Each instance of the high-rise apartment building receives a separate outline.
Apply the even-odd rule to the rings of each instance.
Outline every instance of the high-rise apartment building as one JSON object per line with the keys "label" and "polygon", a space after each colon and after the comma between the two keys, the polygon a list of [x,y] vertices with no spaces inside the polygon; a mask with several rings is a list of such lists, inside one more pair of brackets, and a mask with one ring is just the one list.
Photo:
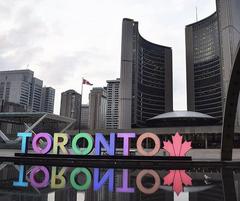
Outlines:
{"label": "high-rise apartment building", "polygon": [[106,117],[107,99],[107,92],[105,88],[98,87],[94,87],[90,92],[89,97],[89,128],[92,129],[104,129],[105,127]]}
{"label": "high-rise apartment building", "polygon": [[89,129],[88,120],[89,122],[89,105],[87,104],[82,104],[81,109],[81,129]]}
{"label": "high-rise apartment building", "polygon": [[41,107],[41,111],[44,112],[53,113],[54,109],[54,105],[55,93],[55,89],[54,89],[51,87],[43,87],[42,90],[42,96]]}
{"label": "high-rise apartment building", "polygon": [[30,70],[13,70],[11,71],[0,71],[0,99],[1,99],[8,102],[19,104],[25,107],[27,111],[31,111],[33,112],[40,111],[41,107],[41,100],[42,84],[42,80],[39,79],[34,77],[34,72]]}
{"label": "high-rise apartment building", "polygon": [[78,93],[74,90],[67,90],[61,94],[61,102],[60,115],[63,116],[69,117],[75,119],[76,119],[76,121],[72,127],[75,129],[78,129],[79,127],[80,114],[81,102],[81,94]]}
{"label": "high-rise apartment building", "polygon": [[116,129],[118,128],[119,114],[118,116],[119,98],[119,92],[120,80],[119,78],[115,80],[107,80],[107,105],[106,122],[106,129]]}
{"label": "high-rise apartment building", "polygon": [[163,46],[152,43],[143,38],[138,31],[138,22],[131,19],[123,19],[122,28],[121,66],[120,82],[119,117],[119,128],[144,127],[146,126],[146,120],[162,113],[168,112],[173,110],[172,79],[172,51],[170,47]]}
{"label": "high-rise apartment building", "polygon": [[41,103],[42,93],[42,89],[43,81],[37,78],[33,78],[31,86],[31,90],[30,103],[30,107],[32,108],[32,112],[36,112],[41,111]]}
{"label": "high-rise apartment building", "polygon": [[[204,113],[212,116],[218,118],[220,125],[222,122],[223,113],[231,72],[231,70],[236,52],[237,45],[240,40],[240,1],[236,0],[216,0],[217,7],[217,11],[209,17],[197,22],[186,26],[186,52],[187,74],[187,90],[188,110],[190,110]],[[240,124],[240,111],[238,106],[237,119],[238,126]]]}

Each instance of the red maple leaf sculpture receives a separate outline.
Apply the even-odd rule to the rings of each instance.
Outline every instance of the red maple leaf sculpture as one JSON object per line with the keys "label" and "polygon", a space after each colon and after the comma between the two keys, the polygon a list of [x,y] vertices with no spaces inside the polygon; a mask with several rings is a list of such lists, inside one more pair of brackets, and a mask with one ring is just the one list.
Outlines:
{"label": "red maple leaf sculpture", "polygon": [[186,170],[170,170],[170,172],[163,178],[164,180],[164,185],[172,185],[173,191],[178,195],[181,193],[179,192],[183,192],[183,183],[186,186],[192,185],[192,178],[184,171]]}
{"label": "red maple leaf sculpture", "polygon": [[170,156],[185,156],[188,151],[192,148],[191,146],[191,142],[184,141],[182,144],[182,136],[180,136],[178,132],[174,135],[176,136],[172,136],[172,142],[168,140],[163,142],[164,146],[163,149],[167,151],[168,152]]}

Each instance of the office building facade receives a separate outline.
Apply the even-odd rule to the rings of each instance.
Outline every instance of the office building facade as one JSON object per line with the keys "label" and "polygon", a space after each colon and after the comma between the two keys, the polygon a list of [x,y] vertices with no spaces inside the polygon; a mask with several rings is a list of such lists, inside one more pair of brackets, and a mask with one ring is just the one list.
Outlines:
{"label": "office building facade", "polygon": [[61,99],[60,116],[62,116],[69,117],[74,119],[77,121],[73,124],[72,128],[77,129],[79,128],[80,115],[81,101],[81,94],[78,93],[74,90],[67,90],[61,94]]}
{"label": "office building facade", "polygon": [[220,46],[220,42],[218,24],[218,19],[216,11],[215,13],[208,17],[202,20],[192,24],[186,26],[186,53],[187,75],[187,105],[189,111],[194,111],[203,113],[214,117],[218,119],[220,124],[222,119],[223,113],[221,75],[221,65]]}
{"label": "office building facade", "polygon": [[56,90],[51,87],[43,87],[42,90],[42,95],[41,106],[41,110],[42,112],[53,113],[54,109],[55,92],[55,91]]}
{"label": "office building facade", "polygon": [[42,84],[42,80],[39,79],[34,77],[34,72],[30,70],[13,70],[11,71],[1,71],[0,74],[0,99],[1,99],[8,102],[19,104],[25,107],[26,110],[32,112],[36,112],[41,110],[41,102]]}
{"label": "office building facade", "polygon": [[120,80],[119,78],[115,80],[107,80],[107,105],[106,122],[106,128],[109,129],[117,129],[118,127],[119,116],[118,112],[119,102],[119,94]]}
{"label": "office building facade", "polygon": [[105,127],[106,118],[107,100],[107,92],[105,88],[98,87],[94,87],[90,92],[89,97],[89,128],[92,129],[104,129]]}
{"label": "office building facade", "polygon": [[30,108],[31,87],[31,86],[33,78],[33,72],[29,70],[18,70],[16,71],[1,71],[0,74],[0,99],[1,99],[8,102],[16,103],[22,105],[27,109],[29,110]]}
{"label": "office building facade", "polygon": [[30,70],[12,70],[10,71],[0,71],[0,100],[16,104],[19,104],[24,107],[26,111],[31,112],[39,112],[41,111],[46,112],[53,113],[54,102],[55,90],[50,87],[42,87],[43,81],[35,77],[34,76],[34,72]]}
{"label": "office building facade", "polygon": [[141,36],[138,30],[138,22],[130,19],[123,19],[122,28],[121,66],[120,83],[119,115],[119,128],[144,127],[146,126],[146,120],[161,113],[168,112],[173,110],[172,81],[172,52],[171,48],[155,44],[148,41]]}

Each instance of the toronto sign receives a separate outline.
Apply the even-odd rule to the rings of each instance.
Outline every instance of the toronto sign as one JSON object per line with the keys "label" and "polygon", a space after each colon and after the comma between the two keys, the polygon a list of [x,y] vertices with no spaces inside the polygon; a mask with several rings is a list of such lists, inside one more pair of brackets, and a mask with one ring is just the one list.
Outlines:
{"label": "toronto sign", "polygon": [[[30,138],[33,151],[37,154],[47,154],[50,152],[53,154],[59,154],[86,155],[92,155],[101,156],[103,148],[108,156],[114,156],[116,152],[116,144],[119,139],[122,143],[123,156],[129,156],[130,147],[130,142],[136,137],[136,149],[140,156],[154,156],[158,155],[161,148],[161,145],[159,137],[156,134],[147,132],[137,136],[136,133],[109,133],[109,140],[105,137],[103,133],[95,133],[94,138],[88,133],[78,133],[71,139],[69,135],[65,133],[54,133],[53,136],[48,133],[41,133],[35,134],[24,132],[16,134],[21,138],[21,153],[25,154],[28,153],[28,143]],[[163,141],[163,149],[171,156],[180,157],[185,156],[187,152],[191,149],[191,141],[185,141],[181,135],[177,132],[173,137],[172,135],[172,140]],[[145,149],[143,146],[143,141],[150,138],[154,143],[153,148],[149,149]],[[80,147],[79,145],[83,140],[87,142],[85,147]]]}

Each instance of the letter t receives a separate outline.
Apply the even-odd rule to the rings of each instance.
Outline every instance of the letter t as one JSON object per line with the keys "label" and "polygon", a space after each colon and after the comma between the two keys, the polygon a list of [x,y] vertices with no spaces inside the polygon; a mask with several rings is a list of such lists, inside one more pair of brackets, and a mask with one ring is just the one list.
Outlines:
{"label": "letter t", "polygon": [[21,153],[26,153],[27,151],[27,145],[28,139],[26,138],[31,137],[32,137],[32,133],[18,133],[17,136],[22,138]]}

